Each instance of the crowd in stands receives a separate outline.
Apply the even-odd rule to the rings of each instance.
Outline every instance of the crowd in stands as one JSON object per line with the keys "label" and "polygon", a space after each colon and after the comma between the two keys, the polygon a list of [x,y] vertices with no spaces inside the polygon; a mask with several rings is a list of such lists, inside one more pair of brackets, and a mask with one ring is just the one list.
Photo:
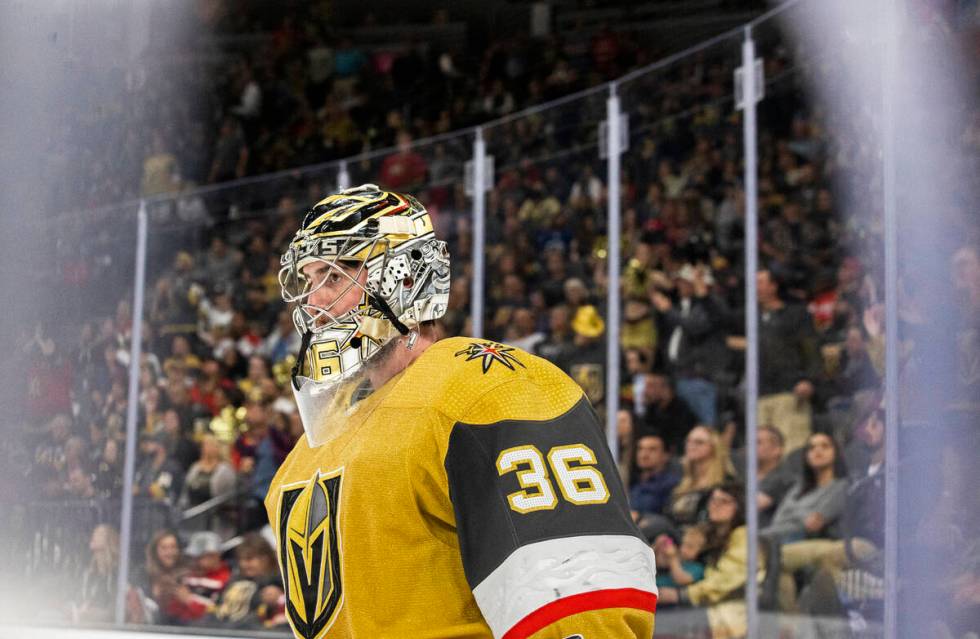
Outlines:
{"label": "crowd in stands", "polygon": [[[760,233],[759,314],[760,389],[758,441],[744,441],[744,198],[739,147],[741,124],[731,105],[733,60],[704,53],[634,88],[646,101],[631,114],[631,151],[623,156],[623,274],[622,387],[605,389],[606,288],[605,172],[597,153],[595,129],[605,102],[584,100],[560,107],[561,114],[515,119],[487,133],[498,168],[488,204],[486,336],[547,357],[579,382],[599,411],[611,393],[619,394],[620,467],[636,522],[657,553],[661,590],[657,629],[733,631],[744,621],[747,499],[759,504],[763,537],[762,568],[773,584],[773,609],[842,615],[844,576],[861,572],[866,584],[850,600],[880,601],[883,545],[884,355],[880,209],[842,211],[835,187],[874,158],[828,132],[836,124],[801,94],[805,70],[788,74],[792,59],[767,58],[767,77],[779,78],[762,105],[759,156]],[[263,628],[282,626],[282,592],[263,526],[262,499],[276,469],[302,432],[287,380],[300,340],[278,292],[278,257],[302,214],[330,183],[315,179],[269,193],[251,191],[193,205],[205,208],[194,225],[161,224],[151,264],[140,367],[138,497],[179,511],[230,497],[179,531],[159,530],[147,541],[145,567],[134,573],[127,609],[131,620]],[[468,334],[472,231],[461,177],[469,146],[448,142],[417,150],[413,138],[451,130],[612,77],[644,58],[639,49],[622,41],[569,53],[559,41],[501,41],[484,58],[481,70],[457,68],[454,53],[413,49],[381,66],[347,41],[333,51],[333,65],[313,72],[318,31],[280,24],[268,54],[240,63],[222,86],[221,130],[212,148],[205,144],[207,119],[192,126],[180,118],[150,132],[142,175],[106,172],[127,186],[102,197],[174,192],[188,179],[213,182],[346,156],[365,149],[398,145],[382,162],[353,165],[354,179],[415,192],[432,211],[439,232],[450,241],[454,272],[449,311],[441,325],[446,334]],[[119,499],[129,350],[134,319],[123,294],[110,315],[87,317],[73,334],[58,334],[47,321],[25,333],[19,357],[32,380],[25,415],[33,440],[19,480],[36,486],[44,499]],[[119,541],[111,526],[92,531],[90,562],[73,613],[78,620],[108,619]],[[964,298],[963,317],[980,317],[980,262],[975,235],[965,234],[950,277]],[[977,609],[972,563],[954,578],[959,612]],[[747,445],[757,447],[759,493],[747,496],[743,486]],[[936,309],[919,309],[910,290],[903,309],[910,324],[923,324]],[[416,83],[438,88],[439,101],[407,100]],[[976,129],[963,136],[963,152],[980,155]],[[234,534],[246,535],[233,552],[221,544]],[[957,557],[980,540],[959,539]],[[138,155],[144,140],[123,147]]]}
{"label": "crowd in stands", "polygon": [[[612,79],[662,53],[654,43],[636,43],[628,32],[609,29],[536,38],[523,33],[466,34],[422,42],[401,17],[366,13],[360,23],[348,25],[330,11],[329,2],[292,3],[293,9],[259,18],[227,2],[217,2],[194,16],[198,27],[214,34],[219,52],[208,49],[195,56],[168,50],[148,50],[139,71],[89,69],[73,89],[82,107],[64,113],[60,140],[49,149],[47,173],[51,174],[49,208],[62,211],[115,203],[131,197],[178,193],[198,186],[335,160],[395,145],[399,141],[454,131]],[[447,9],[438,9],[424,25],[438,35],[462,23]],[[382,43],[355,40],[351,33],[393,24],[393,39]],[[235,46],[238,38],[249,38],[249,48]]]}

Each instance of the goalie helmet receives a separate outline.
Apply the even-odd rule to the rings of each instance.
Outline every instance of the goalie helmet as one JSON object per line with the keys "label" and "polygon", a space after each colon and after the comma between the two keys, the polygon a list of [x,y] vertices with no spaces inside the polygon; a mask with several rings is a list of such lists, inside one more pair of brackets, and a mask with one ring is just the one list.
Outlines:
{"label": "goalie helmet", "polygon": [[[326,197],[311,208],[281,259],[279,278],[284,301],[294,304],[293,320],[304,341],[293,372],[293,387],[311,446],[324,441],[324,437],[312,434],[321,429],[326,405],[335,400],[338,388],[356,386],[364,372],[365,364],[393,338],[408,333],[424,321],[440,318],[447,309],[450,279],[449,256],[446,243],[435,238],[430,217],[424,207],[411,195],[385,191],[372,184],[366,184]],[[311,296],[330,279],[345,283],[329,303],[315,303]],[[317,261],[327,267],[322,277],[312,279],[304,269]],[[360,291],[359,302],[352,308],[340,308],[336,302],[349,298],[350,291]]]}

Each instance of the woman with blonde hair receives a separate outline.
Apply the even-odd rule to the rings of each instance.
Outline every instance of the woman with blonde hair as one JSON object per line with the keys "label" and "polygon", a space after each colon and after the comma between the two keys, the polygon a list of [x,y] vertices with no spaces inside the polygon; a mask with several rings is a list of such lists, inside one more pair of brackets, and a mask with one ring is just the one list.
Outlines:
{"label": "woman with blonde hair", "polygon": [[734,477],[734,470],[730,462],[727,447],[718,432],[700,423],[690,430],[685,440],[684,455],[681,461],[682,478],[671,494],[671,498],[662,515],[647,515],[638,523],[643,533],[652,541],[661,534],[668,534],[677,542],[680,538],[679,531],[681,527],[693,525],[707,520],[708,499],[712,490]]}
{"label": "woman with blonde hair", "polygon": [[697,425],[688,434],[685,441],[685,453],[682,459],[682,479],[673,492],[666,514],[678,525],[691,525],[704,520],[707,513],[707,500],[712,490],[734,475],[727,448],[718,433],[705,425]]}

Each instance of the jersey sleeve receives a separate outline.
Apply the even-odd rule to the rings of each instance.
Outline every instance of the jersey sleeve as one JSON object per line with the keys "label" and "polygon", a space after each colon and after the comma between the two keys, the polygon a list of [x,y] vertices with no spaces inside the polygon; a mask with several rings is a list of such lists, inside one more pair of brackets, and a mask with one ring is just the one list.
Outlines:
{"label": "jersey sleeve", "polygon": [[[505,386],[494,390],[496,406],[507,405],[507,410],[474,410],[474,420],[458,421],[452,427],[445,462],[464,572],[482,613],[496,639],[565,639],[569,637],[650,638],[657,595],[653,553],[630,518],[626,495],[596,415],[586,397],[542,420],[541,404],[548,405],[547,389],[528,388],[526,382],[521,389]],[[535,402],[535,410],[522,411],[520,402]],[[515,419],[522,412],[535,415],[535,419]]]}

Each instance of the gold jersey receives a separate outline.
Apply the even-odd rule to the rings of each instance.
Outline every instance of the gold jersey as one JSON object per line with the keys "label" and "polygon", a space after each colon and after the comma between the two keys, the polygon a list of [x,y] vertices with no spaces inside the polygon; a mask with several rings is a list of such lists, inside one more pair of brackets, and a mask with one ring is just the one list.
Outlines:
{"label": "gold jersey", "polygon": [[652,636],[656,596],[654,556],[630,518],[626,497],[597,418],[579,386],[551,363],[509,346],[471,338],[450,338],[431,345],[411,365],[338,418],[345,420],[341,434],[314,449],[302,438],[275,476],[265,501],[284,580],[288,617],[295,635],[304,639],[339,638],[608,639]]}

